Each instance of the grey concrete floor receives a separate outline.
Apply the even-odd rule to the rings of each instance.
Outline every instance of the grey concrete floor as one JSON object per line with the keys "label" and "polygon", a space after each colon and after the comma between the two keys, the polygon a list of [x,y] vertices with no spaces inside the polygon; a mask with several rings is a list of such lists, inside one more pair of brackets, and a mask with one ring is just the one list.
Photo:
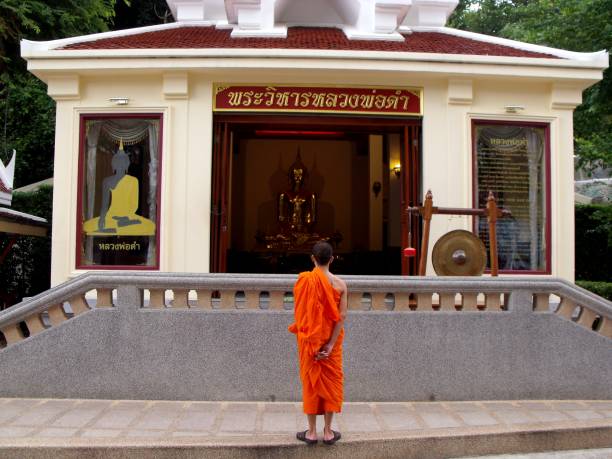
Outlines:
{"label": "grey concrete floor", "polygon": [[[39,442],[56,439],[161,439],[166,440],[182,437],[219,441],[241,438],[265,443],[268,437],[293,439],[296,431],[306,429],[306,422],[299,403],[283,402],[200,402],[49,399],[0,399],[0,445],[13,440],[35,439]],[[343,412],[335,417],[334,428],[341,431],[345,438],[369,436],[381,438],[415,434],[421,436],[433,435],[442,431],[446,433],[468,433],[540,430],[550,428],[612,426],[612,401],[550,401],[541,401],[358,403],[345,403]]]}

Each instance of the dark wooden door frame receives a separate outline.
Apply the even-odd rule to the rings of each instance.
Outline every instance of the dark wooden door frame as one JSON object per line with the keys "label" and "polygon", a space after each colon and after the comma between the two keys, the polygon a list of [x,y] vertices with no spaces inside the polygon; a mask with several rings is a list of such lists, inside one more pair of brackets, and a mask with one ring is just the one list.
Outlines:
{"label": "dark wooden door frame", "polygon": [[[339,131],[378,133],[397,133],[401,135],[401,208],[402,242],[403,248],[408,246],[408,223],[405,210],[407,206],[418,204],[421,180],[420,160],[421,150],[421,118],[364,117],[327,116],[323,115],[233,114],[216,114],[213,119],[212,197],[211,204],[210,272],[227,272],[227,249],[229,245],[228,213],[231,205],[229,201],[229,180],[231,153],[231,142],[233,131],[247,129],[302,130],[306,127],[310,130],[328,130],[332,128]],[[410,259],[402,259],[402,274],[416,274],[416,261],[419,251],[419,222],[413,219],[412,226],[412,246],[417,248],[417,257]]]}

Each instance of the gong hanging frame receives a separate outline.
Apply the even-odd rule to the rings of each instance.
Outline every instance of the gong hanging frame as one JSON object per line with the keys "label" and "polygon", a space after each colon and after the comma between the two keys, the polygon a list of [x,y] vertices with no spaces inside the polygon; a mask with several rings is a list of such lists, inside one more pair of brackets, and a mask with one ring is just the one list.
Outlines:
{"label": "gong hanging frame", "polygon": [[489,230],[489,254],[491,262],[491,276],[498,276],[498,256],[496,230],[496,223],[499,218],[503,218],[511,216],[511,212],[509,210],[497,207],[495,196],[491,190],[488,194],[486,208],[482,209],[476,208],[442,208],[433,206],[433,196],[430,189],[426,194],[424,205],[416,207],[407,207],[406,212],[410,215],[420,215],[424,222],[420,253],[418,275],[424,277],[426,272],[427,256],[431,221],[433,214],[462,215],[487,217]]}

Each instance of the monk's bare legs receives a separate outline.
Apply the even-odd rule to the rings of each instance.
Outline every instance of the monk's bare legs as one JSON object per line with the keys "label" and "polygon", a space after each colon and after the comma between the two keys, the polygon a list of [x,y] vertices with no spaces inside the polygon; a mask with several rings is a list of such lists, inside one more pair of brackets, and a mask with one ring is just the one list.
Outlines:
{"label": "monk's bare legs", "polygon": [[323,440],[333,440],[334,436],[333,432],[332,431],[332,426],[333,412],[325,412],[324,415],[324,423],[325,421],[323,436]]}
{"label": "monk's bare legs", "polygon": [[316,423],[316,421],[317,415],[313,414],[308,414],[307,416],[308,420],[309,428],[308,432],[306,434],[306,438],[310,440],[317,440]]}

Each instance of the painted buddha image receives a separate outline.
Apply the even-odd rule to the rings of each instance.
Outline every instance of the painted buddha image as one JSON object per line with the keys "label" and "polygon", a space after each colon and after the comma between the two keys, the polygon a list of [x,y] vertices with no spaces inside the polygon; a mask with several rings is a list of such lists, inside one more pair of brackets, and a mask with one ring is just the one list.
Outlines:
{"label": "painted buddha image", "polygon": [[303,190],[303,185],[308,175],[306,167],[303,163],[299,151],[296,159],[289,169],[289,178],[291,189],[280,194],[278,204],[278,219],[283,233],[311,233],[316,221],[317,198],[314,193]]}
{"label": "painted buddha image", "polygon": [[121,140],[118,150],[113,156],[111,164],[114,174],[105,178],[102,183],[102,199],[99,217],[95,217],[83,223],[83,230],[89,236],[107,236],[111,235],[124,236],[151,236],[155,234],[156,226],[154,222],[137,214],[139,202],[139,183],[137,178],[127,174],[130,163],[130,159],[124,150]]}

